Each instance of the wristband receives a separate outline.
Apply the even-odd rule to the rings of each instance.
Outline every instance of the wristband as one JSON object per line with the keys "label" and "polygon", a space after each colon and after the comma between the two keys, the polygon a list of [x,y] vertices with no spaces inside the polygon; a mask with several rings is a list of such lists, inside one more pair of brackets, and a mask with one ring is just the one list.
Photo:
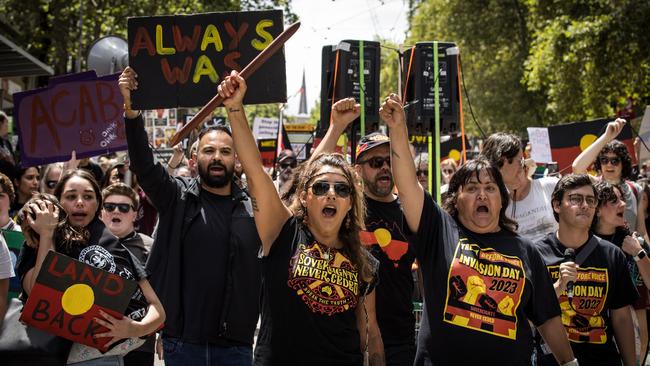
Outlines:
{"label": "wristband", "polygon": [[561,365],[564,366],[579,366],[578,360],[574,358],[572,361],[567,362]]}
{"label": "wristband", "polygon": [[647,252],[643,249],[641,249],[637,255],[633,257],[634,261],[637,262],[641,260],[647,256]]}

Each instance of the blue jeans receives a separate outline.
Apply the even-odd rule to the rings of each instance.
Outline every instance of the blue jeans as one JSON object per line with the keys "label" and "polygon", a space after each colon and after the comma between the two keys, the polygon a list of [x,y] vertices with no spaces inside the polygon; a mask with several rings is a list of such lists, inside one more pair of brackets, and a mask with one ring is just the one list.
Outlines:
{"label": "blue jeans", "polygon": [[248,346],[242,346],[224,347],[213,345],[207,343],[199,344],[185,342],[178,338],[167,337],[163,339],[163,345],[165,366],[183,366],[187,365],[200,366],[252,366],[252,347]]}

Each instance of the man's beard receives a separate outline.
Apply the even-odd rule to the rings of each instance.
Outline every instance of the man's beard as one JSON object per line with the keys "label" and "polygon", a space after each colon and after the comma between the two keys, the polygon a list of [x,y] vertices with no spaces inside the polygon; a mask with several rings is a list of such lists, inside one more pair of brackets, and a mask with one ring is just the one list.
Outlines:
{"label": "man's beard", "polygon": [[379,180],[377,176],[374,180],[364,180],[364,184],[370,192],[374,195],[378,197],[385,197],[389,195],[393,192],[394,184],[393,179],[392,181],[392,176],[389,176],[390,180],[390,185],[386,188],[380,187],[378,183]]}
{"label": "man's beard", "polygon": [[[232,179],[234,172],[234,166],[229,169],[228,167],[219,162],[212,162],[205,168],[200,165],[198,166],[199,174],[202,183],[211,188],[221,188],[226,186]],[[209,174],[209,170],[213,167],[220,167],[224,169],[224,175],[220,177],[214,177]]]}

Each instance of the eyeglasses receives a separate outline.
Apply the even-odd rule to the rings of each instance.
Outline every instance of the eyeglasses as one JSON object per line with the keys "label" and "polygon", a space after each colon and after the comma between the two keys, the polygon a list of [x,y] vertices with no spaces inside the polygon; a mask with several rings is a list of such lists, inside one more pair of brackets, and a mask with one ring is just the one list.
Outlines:
{"label": "eyeglasses", "polygon": [[455,173],[455,171],[451,169],[444,169],[441,171],[445,174],[450,175]]}
{"label": "eyeglasses", "polygon": [[428,176],[428,171],[426,170],[417,170],[416,172],[416,176]]}
{"label": "eyeglasses", "polygon": [[104,203],[103,206],[104,210],[108,212],[114,212],[116,208],[122,213],[128,213],[130,209],[134,209],[133,206],[125,203]]}
{"label": "eyeglasses", "polygon": [[48,188],[50,189],[54,189],[54,188],[58,182],[59,181],[51,180],[47,180],[45,183]]}
{"label": "eyeglasses", "polygon": [[356,163],[361,164],[365,164],[367,163],[371,168],[375,169],[379,169],[383,167],[384,163],[386,163],[390,169],[391,164],[390,159],[390,157],[386,156],[388,157],[373,157],[363,161],[359,161]]}
{"label": "eyeglasses", "polygon": [[585,196],[578,194],[572,194],[568,196],[570,204],[577,206],[581,206],[585,201],[590,208],[594,208],[596,207],[598,203],[597,199],[593,196]]}
{"label": "eyeglasses", "polygon": [[312,184],[311,187],[312,193],[317,196],[322,196],[327,194],[330,190],[333,185],[334,191],[336,195],[342,198],[346,198],[350,196],[351,192],[351,187],[347,183],[337,182],[318,181]]}
{"label": "eyeglasses", "polygon": [[284,162],[280,163],[280,166],[282,169],[286,169],[290,167],[292,168],[296,168],[297,167],[297,163],[296,161],[293,161],[289,162]]}
{"label": "eyeglasses", "polygon": [[621,161],[621,159],[617,157],[607,158],[609,157],[604,156],[599,159],[601,164],[602,165],[606,165],[609,163],[610,163],[614,166],[618,166]]}

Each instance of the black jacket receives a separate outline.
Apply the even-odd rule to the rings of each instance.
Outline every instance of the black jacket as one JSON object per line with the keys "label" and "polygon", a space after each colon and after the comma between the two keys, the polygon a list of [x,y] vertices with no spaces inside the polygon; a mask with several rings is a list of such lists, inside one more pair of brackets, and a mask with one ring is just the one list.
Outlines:
{"label": "black jacket", "polygon": [[[190,225],[200,212],[200,182],[198,178],[171,177],[160,163],[154,163],[153,153],[149,146],[143,120],[140,116],[132,120],[125,119],[125,127],[130,159],[130,168],[136,175],[141,186],[159,213],[159,220],[152,249],[147,264],[147,269],[151,276],[150,281],[165,309],[167,316],[164,332],[173,336],[182,336],[184,324],[182,302],[184,296],[197,297],[196,294],[186,293],[181,286],[182,271],[190,271],[192,268],[182,268],[182,242]],[[219,336],[229,340],[252,344],[259,313],[259,300],[261,284],[260,262],[257,255],[261,244],[254,222],[250,200],[246,193],[233,183],[231,197],[237,202],[233,207],[230,232],[228,265],[225,269],[226,286],[220,323]]]}

